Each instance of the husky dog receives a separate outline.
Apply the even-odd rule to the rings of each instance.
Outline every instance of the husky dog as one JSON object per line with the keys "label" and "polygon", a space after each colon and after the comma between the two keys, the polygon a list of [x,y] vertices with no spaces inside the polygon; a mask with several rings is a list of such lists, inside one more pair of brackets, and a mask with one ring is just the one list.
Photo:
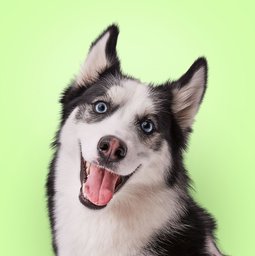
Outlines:
{"label": "husky dog", "polygon": [[217,256],[221,255],[215,244],[214,232],[216,225],[213,218],[193,200],[189,192],[190,181],[183,163],[183,155],[194,119],[205,92],[207,79],[207,63],[205,58],[199,58],[179,80],[165,83],[157,86],[145,84],[134,78],[122,73],[116,50],[117,39],[119,31],[117,25],[111,25],[92,43],[88,55],[75,80],[64,92],[61,99],[62,107],[62,117],[59,131],[54,144],[56,151],[50,167],[47,183],[48,206],[55,254],[59,256],[164,256]]}

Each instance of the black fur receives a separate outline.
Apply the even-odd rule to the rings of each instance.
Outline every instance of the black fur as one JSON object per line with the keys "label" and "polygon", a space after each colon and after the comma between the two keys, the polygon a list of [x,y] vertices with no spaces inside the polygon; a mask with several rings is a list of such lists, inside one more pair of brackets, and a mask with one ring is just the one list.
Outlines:
{"label": "black fur", "polygon": [[205,71],[204,73],[205,75],[205,84],[202,96],[200,100],[200,105],[203,99],[207,88],[208,72],[208,66],[205,57],[200,57],[195,61],[185,74],[181,76],[181,78],[177,81],[170,85],[170,87],[175,88],[181,88],[187,85],[191,79],[194,73],[203,67]]}
{"label": "black fur", "polygon": [[[55,190],[54,186],[55,182],[55,165],[57,158],[57,148],[49,167],[49,171],[46,184],[46,188],[48,208],[48,212],[50,221],[52,237],[52,246],[55,254],[57,255],[57,248],[55,234],[55,219],[54,212],[55,204],[54,202]],[[52,143],[52,146],[58,148],[58,133],[56,136],[56,140]]]}
{"label": "black fur", "polygon": [[[166,256],[168,255],[175,256],[210,256],[205,249],[205,240],[209,235],[214,239],[214,231],[216,227],[216,223],[210,214],[209,214],[202,208],[197,205],[189,194],[190,180],[183,164],[183,153],[186,149],[188,137],[191,131],[191,126],[184,130],[180,127],[177,120],[174,115],[171,108],[173,95],[171,93],[172,89],[177,87],[180,88],[188,84],[193,75],[199,68],[204,67],[206,71],[206,77],[205,82],[207,79],[207,63],[205,58],[198,58],[190,68],[178,81],[168,82],[165,84],[151,88],[152,94],[152,98],[156,98],[157,102],[161,104],[159,108],[165,111],[163,111],[158,113],[159,124],[162,126],[161,132],[168,143],[171,150],[173,165],[166,178],[166,182],[170,187],[177,186],[184,192],[183,197],[183,205],[186,209],[185,214],[181,216],[177,224],[178,225],[187,227],[176,231],[170,227],[173,225],[170,222],[168,227],[166,226],[164,231],[154,235],[148,245],[145,246],[145,250],[149,252],[162,252],[158,255]],[[201,102],[207,85],[205,83],[204,91],[201,98]]]}
{"label": "black fur", "polygon": [[[157,122],[158,128],[163,139],[167,141],[171,150],[173,163],[168,175],[165,178],[167,186],[172,187],[179,187],[183,194],[183,205],[186,209],[184,214],[179,219],[176,225],[184,228],[171,229],[171,223],[163,230],[154,234],[151,238],[149,243],[144,246],[145,253],[160,252],[156,255],[166,256],[168,255],[175,256],[212,256],[205,252],[205,240],[208,235],[214,238],[214,231],[216,227],[214,219],[203,209],[196,204],[189,194],[190,181],[183,163],[183,153],[186,149],[188,137],[191,131],[191,126],[184,130],[181,128],[171,109],[172,101],[173,96],[171,92],[173,88],[180,88],[186,85],[190,80],[195,71],[203,66],[207,72],[207,63],[205,58],[199,58],[183,76],[177,81],[158,86],[150,86],[151,98],[159,103],[159,110],[157,114]],[[116,44],[119,31],[117,25],[111,25],[91,44],[92,48],[104,34],[110,32],[110,37],[106,46],[106,56],[112,64],[109,68],[102,70],[97,80],[90,83],[85,83],[79,86],[74,82],[65,90],[60,101],[62,105],[61,127],[69,115],[76,106],[81,106],[77,118],[81,118],[84,110],[84,102],[91,102],[94,97],[104,93],[109,88],[110,84],[104,83],[106,77],[116,77],[116,80],[128,77],[121,73],[119,60],[116,51]],[[59,131],[54,142],[55,153],[51,163],[46,186],[47,188],[48,207],[53,239],[53,247],[57,256],[57,247],[55,241],[55,217],[53,212],[54,208],[54,198],[55,192],[54,188],[55,178],[54,172],[59,146]],[[160,147],[160,143],[155,147],[155,151]],[[206,85],[203,89],[205,93]]]}
{"label": "black fur", "polygon": [[[211,234],[211,232],[215,227],[215,222],[212,218],[205,210],[201,208],[190,198],[187,202],[187,206],[188,206],[184,216],[181,217],[178,224],[182,227],[183,226],[185,228],[178,230],[174,231],[173,229],[167,231],[167,229],[158,235],[156,235],[151,239],[151,243],[145,247],[147,252],[160,251],[162,256],[169,256],[167,255],[176,256],[213,256],[205,252],[205,244],[206,234]],[[169,228],[171,228],[171,224],[169,224]]]}
{"label": "black fur", "polygon": [[[107,95],[107,91],[111,86],[115,85],[115,86],[119,85],[120,87],[120,80],[115,78],[112,75],[108,74],[103,76],[101,76],[100,81],[96,82],[93,86],[88,87],[84,92],[79,98],[79,102],[77,102],[77,105],[79,105],[79,110],[76,116],[77,119],[86,121],[88,123],[97,122],[101,121],[108,116],[114,113],[114,112],[120,107],[115,105]],[[103,98],[106,102],[108,106],[108,110],[106,115],[98,115],[94,110],[93,105],[99,100]],[[85,117],[83,116],[86,111],[90,114]]]}
{"label": "black fur", "polygon": [[[120,72],[120,62],[118,56],[117,57],[116,47],[119,31],[118,26],[114,24],[110,26],[101,33],[95,41],[91,44],[90,49],[91,50],[94,45],[95,45],[108,31],[110,35],[106,44],[105,51],[107,60],[111,65],[107,68],[103,70],[99,70],[98,72],[99,76],[103,77],[110,74],[114,76],[116,76],[121,73]],[[82,84],[78,86],[85,87],[90,85],[94,82],[88,81],[83,81],[83,84]]]}
{"label": "black fur", "polygon": [[112,24],[104,30],[92,44],[91,43],[90,50],[108,31],[110,34],[110,36],[106,44],[106,50],[105,48],[106,55],[108,59],[111,62],[113,59],[115,63],[118,61],[116,50],[117,38],[118,38],[119,30],[118,26],[114,24]]}

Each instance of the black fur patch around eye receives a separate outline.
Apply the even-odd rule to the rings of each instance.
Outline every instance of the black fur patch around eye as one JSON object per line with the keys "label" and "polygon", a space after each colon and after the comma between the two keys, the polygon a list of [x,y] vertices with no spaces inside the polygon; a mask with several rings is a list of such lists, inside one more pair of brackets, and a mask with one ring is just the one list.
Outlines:
{"label": "black fur patch around eye", "polygon": [[[162,137],[158,130],[157,126],[158,126],[156,121],[155,119],[157,118],[147,117],[141,118],[137,117],[135,123],[135,125],[137,129],[138,136],[141,142],[142,143],[147,147],[155,151],[157,151],[161,148],[162,142]],[[156,127],[154,132],[151,134],[147,134],[142,130],[140,126],[144,119],[145,120],[147,119],[152,119],[152,120]]]}
{"label": "black fur patch around eye", "polygon": [[[106,77],[106,78],[87,89],[84,93],[80,98],[80,104],[78,104],[78,111],[76,115],[76,119],[82,121],[82,120],[87,123],[92,123],[101,121],[113,114],[118,108],[111,100],[107,94],[107,91],[113,86],[119,85],[119,81],[115,79],[111,81],[111,77]],[[94,104],[98,101],[104,101],[108,105],[108,109],[106,113],[99,114],[94,111]]]}
{"label": "black fur patch around eye", "polygon": [[80,105],[78,111],[76,115],[76,119],[78,120],[82,120],[87,123],[92,123],[99,122],[103,120],[113,114],[118,108],[118,106],[114,106],[112,103],[108,103],[108,109],[106,113],[102,113],[102,114],[95,112],[93,103],[89,104],[86,104]]}

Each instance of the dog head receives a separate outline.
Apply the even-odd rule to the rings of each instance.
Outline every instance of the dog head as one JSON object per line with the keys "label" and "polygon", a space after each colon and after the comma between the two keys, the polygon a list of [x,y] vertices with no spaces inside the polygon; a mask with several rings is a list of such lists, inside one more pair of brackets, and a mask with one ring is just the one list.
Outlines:
{"label": "dog head", "polygon": [[145,84],[129,76],[124,75],[120,68],[120,63],[116,50],[117,39],[119,31],[117,25],[111,25],[92,43],[87,57],[78,75],[72,85],[65,91],[61,100],[63,107],[63,124],[71,119],[73,129],[69,136],[79,143],[80,151],[81,167],[80,171],[81,187],[80,200],[85,206],[97,209],[104,207],[111,201],[118,190],[119,197],[131,188],[142,186],[150,188],[172,184],[177,180],[185,180],[185,174],[180,174],[177,165],[181,165],[182,152],[185,147],[186,141],[206,88],[207,74],[207,64],[205,58],[199,58],[179,80],[155,86]]}

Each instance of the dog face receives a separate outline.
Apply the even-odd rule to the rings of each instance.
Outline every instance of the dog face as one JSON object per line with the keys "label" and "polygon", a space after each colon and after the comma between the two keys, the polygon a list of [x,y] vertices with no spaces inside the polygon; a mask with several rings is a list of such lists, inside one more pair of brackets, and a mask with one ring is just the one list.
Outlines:
{"label": "dog face", "polygon": [[[139,168],[147,166],[146,160],[151,159],[153,163],[162,154],[157,152],[162,150],[164,141],[163,135],[160,130],[158,116],[159,111],[151,96],[152,92],[147,87],[136,81],[122,79],[118,80],[114,79],[106,81],[109,85],[97,84],[94,88],[93,86],[84,93],[84,98],[88,95],[91,98],[85,100],[83,105],[79,106],[76,116],[78,123],[79,136],[81,144],[81,148],[84,158],[91,163],[96,163],[109,169],[117,174],[125,176],[129,175]],[[99,90],[102,95],[97,95]]]}
{"label": "dog face", "polygon": [[105,30],[92,44],[86,60],[74,82],[65,92],[62,98],[63,108],[63,124],[71,119],[72,127],[71,137],[78,141],[80,148],[81,167],[80,171],[81,187],[80,200],[85,206],[96,209],[100,209],[108,204],[113,198],[115,193],[119,190],[118,195],[125,194],[129,187],[135,188],[142,185],[146,187],[161,186],[174,179],[173,165],[173,159],[185,146],[186,139],[205,91],[207,72],[207,65],[204,58],[198,59],[191,67],[178,81],[166,83],[158,86],[146,85],[136,79],[123,75],[120,69],[120,63],[116,51],[116,45],[118,34],[118,28],[114,24]]}

